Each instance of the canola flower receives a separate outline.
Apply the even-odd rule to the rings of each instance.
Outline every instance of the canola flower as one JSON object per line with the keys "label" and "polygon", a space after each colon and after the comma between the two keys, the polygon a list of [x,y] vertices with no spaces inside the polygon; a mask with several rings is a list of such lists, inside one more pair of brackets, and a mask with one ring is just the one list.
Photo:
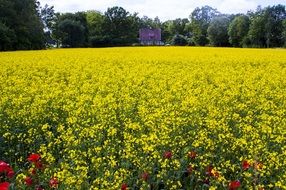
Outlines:
{"label": "canola flower", "polygon": [[[32,177],[34,167],[44,176],[52,177],[49,182],[50,188],[76,189],[203,189],[286,189],[286,79],[286,51],[278,49],[251,49],[154,47],[148,48],[65,49],[42,51],[12,52],[0,53],[0,144],[0,152],[2,163],[9,163],[15,168],[23,168],[28,160],[33,167],[30,174],[16,174],[17,184],[34,185]],[[2,173],[6,180],[0,181],[0,186],[7,187],[7,173]]]}

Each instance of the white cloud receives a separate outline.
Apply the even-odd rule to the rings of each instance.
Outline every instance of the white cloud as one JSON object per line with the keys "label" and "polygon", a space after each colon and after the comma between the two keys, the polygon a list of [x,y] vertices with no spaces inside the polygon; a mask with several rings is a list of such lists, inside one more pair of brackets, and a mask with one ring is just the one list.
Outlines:
{"label": "white cloud", "polygon": [[253,1],[245,0],[225,0],[218,6],[220,7],[217,7],[220,12],[232,14],[230,13],[245,13],[249,10],[253,10],[256,9],[257,5],[258,4]]}
{"label": "white cloud", "polygon": [[65,12],[72,12],[88,10],[98,10],[104,13],[108,7],[117,6],[122,6],[131,13],[138,12],[141,16],[145,15],[153,18],[158,15],[161,20],[165,20],[179,18],[187,18],[194,9],[194,8],[199,7],[206,5],[209,5],[217,9],[223,13],[245,13],[249,10],[253,10],[259,5],[265,6],[270,5],[282,3],[286,0],[163,0],[99,0],[38,0],[43,4],[54,5],[56,11]]}

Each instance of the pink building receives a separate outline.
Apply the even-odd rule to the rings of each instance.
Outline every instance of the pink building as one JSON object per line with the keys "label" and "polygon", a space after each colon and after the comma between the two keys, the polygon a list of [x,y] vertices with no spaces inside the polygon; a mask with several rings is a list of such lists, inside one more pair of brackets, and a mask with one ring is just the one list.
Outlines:
{"label": "pink building", "polygon": [[161,45],[163,44],[161,40],[161,29],[152,29],[144,28],[139,30],[139,38],[141,45]]}

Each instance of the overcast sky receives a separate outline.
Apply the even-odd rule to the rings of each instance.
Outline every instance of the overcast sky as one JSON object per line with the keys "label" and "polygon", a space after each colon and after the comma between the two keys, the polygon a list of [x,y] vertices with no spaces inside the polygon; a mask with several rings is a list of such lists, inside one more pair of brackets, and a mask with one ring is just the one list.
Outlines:
{"label": "overcast sky", "polygon": [[163,21],[170,19],[181,18],[187,18],[194,9],[194,8],[203,6],[204,5],[209,5],[213,7],[218,9],[221,13],[245,13],[249,10],[255,10],[258,5],[260,5],[264,7],[269,5],[280,4],[286,5],[286,0],[39,0],[42,5],[46,4],[54,6],[56,11],[63,12],[73,12],[89,10],[97,10],[103,12],[105,12],[108,7],[121,6],[131,13],[138,12],[140,16],[146,15],[147,16],[153,18],[157,16]]}

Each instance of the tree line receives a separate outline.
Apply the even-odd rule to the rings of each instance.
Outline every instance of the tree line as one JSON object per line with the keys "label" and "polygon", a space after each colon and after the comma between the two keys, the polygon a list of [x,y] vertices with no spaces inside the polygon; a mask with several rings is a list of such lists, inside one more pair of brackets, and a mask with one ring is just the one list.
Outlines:
{"label": "tree line", "polygon": [[146,16],[139,17],[137,13],[131,13],[121,7],[113,7],[109,8],[103,13],[94,10],[74,13],[60,13],[55,11],[53,6],[45,5],[43,8],[37,0],[0,0],[0,51],[11,50],[42,49],[50,46],[65,47],[95,47],[118,46],[139,45],[139,28],[160,28],[162,32],[162,40],[165,44],[176,45],[232,47],[258,47],[262,48],[281,47],[286,47],[286,11],[284,5],[276,5],[263,8],[259,6],[255,11],[250,11],[246,14],[224,14],[209,6],[198,7],[190,13],[189,18],[180,18],[163,22],[157,17],[153,19]]}

